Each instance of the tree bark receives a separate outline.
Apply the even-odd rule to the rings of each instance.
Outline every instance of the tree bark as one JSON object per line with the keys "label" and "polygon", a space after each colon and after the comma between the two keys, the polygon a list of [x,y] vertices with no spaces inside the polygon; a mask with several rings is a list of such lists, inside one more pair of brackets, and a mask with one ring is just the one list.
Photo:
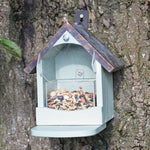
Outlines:
{"label": "tree bark", "polygon": [[[0,149],[4,150],[132,150],[148,150],[150,147],[150,3],[146,0],[125,0],[75,0],[77,1],[67,0],[0,0],[0,38],[10,39],[20,45],[22,52],[22,60],[18,61],[2,50],[0,48],[0,132]],[[23,72],[24,68],[29,62],[38,52],[44,45],[53,36],[63,23],[63,18],[65,14],[68,14],[68,21],[74,21],[74,10],[81,9],[81,8],[89,10],[89,30],[107,47],[118,57],[124,62],[125,66],[123,70],[114,73],[114,89],[115,115],[114,119],[109,122],[106,129],[97,135],[92,137],[78,138],[47,138],[31,137],[30,129],[35,125],[35,109],[37,105],[36,79],[36,75],[28,75]]]}

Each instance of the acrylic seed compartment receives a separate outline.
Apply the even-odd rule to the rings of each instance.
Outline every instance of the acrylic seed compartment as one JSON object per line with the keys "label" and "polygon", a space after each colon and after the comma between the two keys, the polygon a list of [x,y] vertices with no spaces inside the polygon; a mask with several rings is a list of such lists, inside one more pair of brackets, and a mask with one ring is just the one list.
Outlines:
{"label": "acrylic seed compartment", "polygon": [[70,111],[77,110],[85,109],[90,108],[96,106],[96,97],[95,84],[95,80],[83,80],[79,79],[81,80],[57,80],[46,82],[46,93],[47,97],[46,102],[47,107],[53,109]]}

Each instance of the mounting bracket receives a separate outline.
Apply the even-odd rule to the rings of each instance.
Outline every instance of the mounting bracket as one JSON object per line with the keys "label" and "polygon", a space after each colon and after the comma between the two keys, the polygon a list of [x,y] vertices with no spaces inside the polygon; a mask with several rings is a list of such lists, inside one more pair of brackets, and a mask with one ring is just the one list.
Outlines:
{"label": "mounting bracket", "polygon": [[80,23],[87,29],[88,29],[88,22],[89,14],[87,10],[77,10],[75,11],[76,15],[75,18],[75,22]]}

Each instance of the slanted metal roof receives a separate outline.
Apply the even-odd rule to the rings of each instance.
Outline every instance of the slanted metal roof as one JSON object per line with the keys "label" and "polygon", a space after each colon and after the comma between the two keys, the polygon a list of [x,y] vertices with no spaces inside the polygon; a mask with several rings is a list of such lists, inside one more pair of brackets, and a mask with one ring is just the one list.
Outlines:
{"label": "slanted metal roof", "polygon": [[95,54],[95,59],[109,72],[113,72],[118,70],[123,67],[123,64],[119,58],[118,58],[109,51],[106,47],[87,30],[84,27],[84,26],[78,23],[67,23],[69,22],[65,23],[51,39],[45,47],[39,52],[39,54],[35,56],[32,61],[28,64],[24,70],[27,73],[35,73],[36,71],[35,67],[36,68],[38,56],[40,54],[41,57],[43,57],[54,45],[61,36],[67,31],[75,38],[88,53],[89,53],[92,57],[94,52]]}

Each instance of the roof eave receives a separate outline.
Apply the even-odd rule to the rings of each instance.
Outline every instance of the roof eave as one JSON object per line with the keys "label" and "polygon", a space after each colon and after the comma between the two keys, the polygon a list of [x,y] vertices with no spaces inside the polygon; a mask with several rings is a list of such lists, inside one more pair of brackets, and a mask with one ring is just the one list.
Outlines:
{"label": "roof eave", "polygon": [[[67,29],[75,38],[88,53],[89,53],[92,57],[94,50],[96,54],[96,58],[99,63],[109,72],[114,72],[122,68],[123,67],[123,63],[116,57],[110,52],[113,57],[113,61],[116,62],[117,65],[112,64],[110,61],[108,61],[109,58],[106,59],[100,52],[100,51],[97,50],[94,45],[89,43],[88,39],[83,36],[85,35],[83,35],[76,29],[78,27],[78,24],[76,23],[65,23],[51,39],[48,43],[33,59],[26,67],[24,70],[27,74],[31,74],[36,73],[36,69],[37,61],[39,53],[43,57],[53,46],[56,42]],[[103,52],[105,51],[104,49]],[[76,28],[75,27],[76,25]],[[86,32],[86,29],[85,30]]]}

